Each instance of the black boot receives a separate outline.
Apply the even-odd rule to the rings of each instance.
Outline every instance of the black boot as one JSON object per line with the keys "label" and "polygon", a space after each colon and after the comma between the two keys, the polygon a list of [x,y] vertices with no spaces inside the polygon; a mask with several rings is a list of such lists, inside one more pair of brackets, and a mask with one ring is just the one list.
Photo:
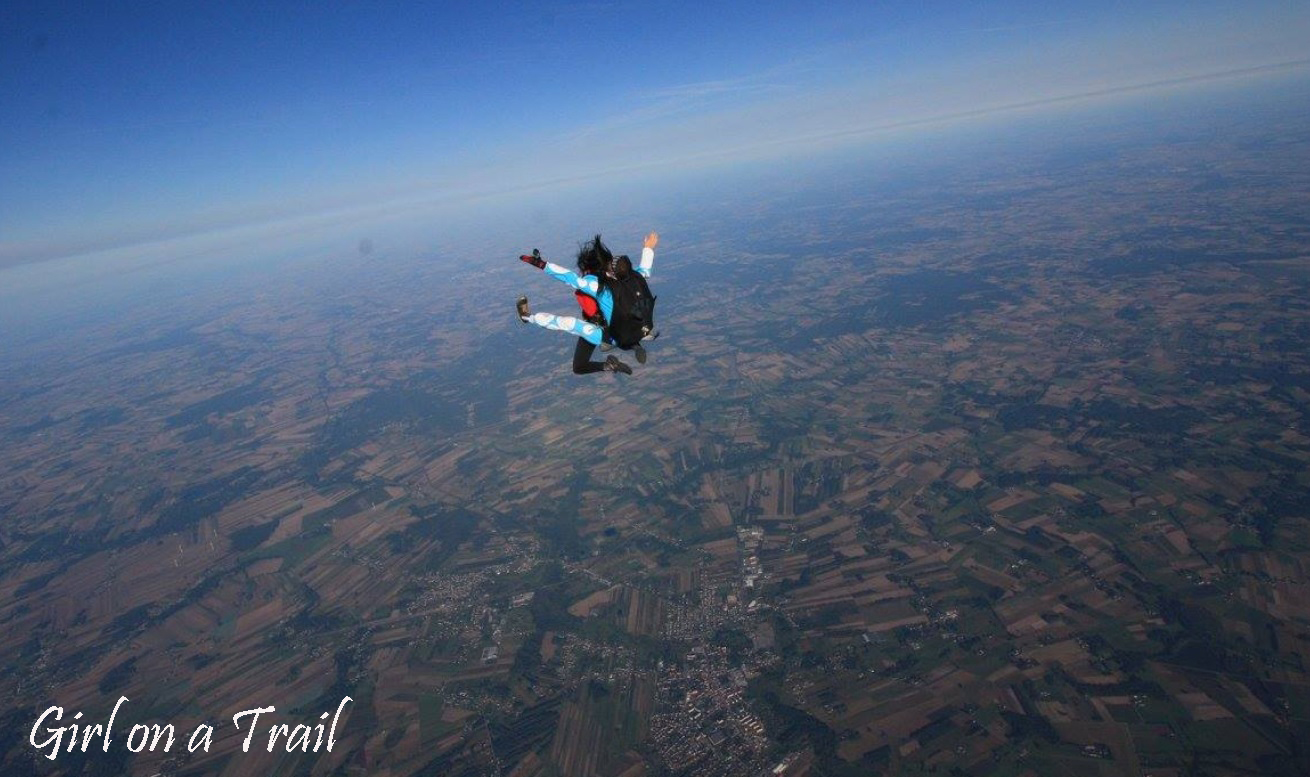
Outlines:
{"label": "black boot", "polygon": [[630,366],[617,358],[616,356],[611,355],[606,358],[605,367],[605,371],[620,372],[629,375],[633,374]]}

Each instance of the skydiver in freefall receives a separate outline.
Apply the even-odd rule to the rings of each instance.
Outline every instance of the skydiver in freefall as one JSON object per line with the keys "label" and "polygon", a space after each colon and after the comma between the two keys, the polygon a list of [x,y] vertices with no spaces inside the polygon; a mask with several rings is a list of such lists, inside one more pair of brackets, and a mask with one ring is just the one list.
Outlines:
{"label": "skydiver in freefall", "polygon": [[[642,278],[641,286],[650,294],[643,280],[650,277],[654,254],[660,238],[656,232],[650,232],[644,239],[641,259],[634,268],[626,255],[615,258],[598,235],[583,245],[577,256],[577,273],[542,259],[539,252],[520,256],[520,260],[544,270],[547,275],[572,287],[581,310],[581,317],[530,312],[526,295],[517,301],[517,312],[521,321],[549,329],[571,333],[578,336],[572,367],[575,374],[609,371],[633,374],[630,366],[611,353],[604,361],[591,361],[595,348],[611,346],[616,342],[607,329],[614,316],[615,304],[614,286],[628,274],[634,272]],[[630,347],[639,363],[646,363],[647,353],[639,340]],[[659,333],[648,320],[639,339],[654,339]]]}

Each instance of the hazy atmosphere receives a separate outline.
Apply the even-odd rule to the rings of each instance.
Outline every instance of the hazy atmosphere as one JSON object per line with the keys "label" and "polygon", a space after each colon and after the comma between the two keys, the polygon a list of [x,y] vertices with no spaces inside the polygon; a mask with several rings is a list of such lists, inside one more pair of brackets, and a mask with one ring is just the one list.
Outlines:
{"label": "hazy atmosphere", "polygon": [[549,200],[579,183],[634,186],[654,173],[680,173],[740,159],[756,164],[913,134],[925,122],[982,123],[1018,109],[1054,108],[1075,97],[1109,99],[1124,91],[1306,66],[1310,11],[1298,2],[1101,3],[1019,2],[977,4],[839,3],[799,6],[793,3],[527,3],[316,6],[236,2],[145,4],[18,3],[9,7],[0,40],[0,91],[6,106],[0,136],[0,267],[183,238],[164,253],[202,253],[282,235],[320,236],[325,227],[383,222],[398,215],[429,223],[476,208],[490,195]]}
{"label": "hazy atmosphere", "polygon": [[918,777],[1304,777],[1310,769],[1310,8],[1305,2],[1054,3],[9,3],[0,14],[0,774],[22,777]]}

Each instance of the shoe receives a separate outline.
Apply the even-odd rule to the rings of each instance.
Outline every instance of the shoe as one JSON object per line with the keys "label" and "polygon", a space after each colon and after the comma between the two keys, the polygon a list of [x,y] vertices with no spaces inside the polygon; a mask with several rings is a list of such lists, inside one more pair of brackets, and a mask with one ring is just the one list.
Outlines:
{"label": "shoe", "polygon": [[516,308],[520,321],[526,323],[530,315],[527,296],[520,296],[516,302]]}
{"label": "shoe", "polygon": [[610,355],[605,362],[605,371],[620,372],[629,375],[633,374],[630,366],[620,360],[616,356]]}
{"label": "shoe", "polygon": [[648,340],[653,340],[659,337],[661,331],[657,330],[653,330],[644,334],[642,338],[643,341]]}
{"label": "shoe", "polygon": [[599,347],[602,352],[607,352],[613,349],[614,345],[608,342],[603,342]]}
{"label": "shoe", "polygon": [[642,365],[646,364],[647,358],[647,353],[644,347],[638,344],[633,347],[635,357],[638,363]]}

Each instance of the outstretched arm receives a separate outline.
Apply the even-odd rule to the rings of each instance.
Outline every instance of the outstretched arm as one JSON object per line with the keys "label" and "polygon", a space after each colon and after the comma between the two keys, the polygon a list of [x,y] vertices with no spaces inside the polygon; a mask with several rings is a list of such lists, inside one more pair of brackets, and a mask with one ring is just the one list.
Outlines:
{"label": "outstretched arm", "polygon": [[538,250],[534,249],[532,255],[521,255],[519,260],[543,270],[547,275],[589,295],[596,296],[599,290],[599,284],[595,278],[588,276],[580,276],[576,273],[566,268],[543,259]]}
{"label": "outstretched arm", "polygon": [[599,285],[597,279],[591,276],[580,276],[574,271],[547,261],[543,269],[548,276],[567,284],[573,288],[584,292],[594,297],[599,293]]}
{"label": "outstretched arm", "polygon": [[651,271],[654,258],[654,250],[658,244],[659,240],[659,234],[653,231],[645,237],[640,261],[636,269],[643,276],[647,278],[651,277]]}

